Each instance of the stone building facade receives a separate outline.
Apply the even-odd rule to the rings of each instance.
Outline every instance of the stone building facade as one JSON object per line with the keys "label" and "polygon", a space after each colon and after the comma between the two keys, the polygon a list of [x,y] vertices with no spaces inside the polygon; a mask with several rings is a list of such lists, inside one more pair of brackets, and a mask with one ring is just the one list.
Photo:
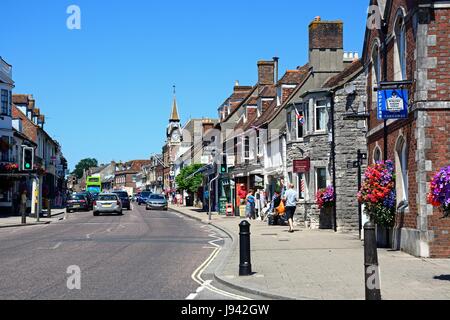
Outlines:
{"label": "stone building facade", "polygon": [[[366,31],[364,46],[363,61],[367,76],[368,108],[370,112],[367,135],[369,152],[369,158],[372,162],[377,160],[390,159],[394,161],[397,178],[396,185],[398,207],[393,237],[393,247],[417,256],[424,257],[450,258],[450,219],[441,219],[443,213],[426,203],[432,177],[439,168],[449,165],[450,153],[450,108],[449,81],[450,67],[449,60],[448,35],[450,30],[449,17],[450,4],[446,1],[421,0],[417,1],[399,0],[370,1],[373,9],[369,14],[368,20],[373,22]],[[384,123],[376,118],[377,96],[376,89],[386,82],[390,82],[409,91],[408,119],[387,120],[387,139],[384,138]]]}

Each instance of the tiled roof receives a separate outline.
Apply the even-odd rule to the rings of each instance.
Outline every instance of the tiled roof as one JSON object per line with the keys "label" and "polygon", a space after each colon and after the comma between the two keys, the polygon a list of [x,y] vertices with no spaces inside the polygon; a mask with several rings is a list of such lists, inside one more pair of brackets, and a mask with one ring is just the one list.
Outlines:
{"label": "tiled roof", "polygon": [[268,98],[275,97],[276,97],[277,93],[276,86],[274,85],[266,85],[262,91],[261,90],[260,97]]}
{"label": "tiled roof", "polygon": [[29,99],[29,95],[27,94],[13,94],[13,103],[17,105],[18,104],[28,104]]}
{"label": "tiled roof", "polygon": [[332,88],[344,83],[347,79],[347,78],[351,76],[358,71],[363,68],[362,60],[358,59],[340,73],[336,75],[331,77],[324,83],[322,87],[325,88]]}
{"label": "tiled roof", "polygon": [[309,69],[310,68],[309,64],[303,65],[305,66],[300,67],[296,70],[288,70],[285,74],[279,81],[280,84],[298,84],[302,82],[303,76]]}
{"label": "tiled roof", "polygon": [[309,74],[310,68],[308,64],[298,68],[298,72],[289,72],[289,70],[282,79],[290,76],[285,76],[289,73],[295,74],[295,79],[296,83],[289,83],[292,84],[296,84],[297,88],[294,90],[292,92],[289,96],[283,103],[281,106],[277,106],[277,99],[274,100],[266,112],[264,112],[260,118],[256,120],[254,124],[256,127],[260,127],[268,123],[274,119],[284,107],[289,100],[296,94],[297,90],[302,83],[306,80]]}

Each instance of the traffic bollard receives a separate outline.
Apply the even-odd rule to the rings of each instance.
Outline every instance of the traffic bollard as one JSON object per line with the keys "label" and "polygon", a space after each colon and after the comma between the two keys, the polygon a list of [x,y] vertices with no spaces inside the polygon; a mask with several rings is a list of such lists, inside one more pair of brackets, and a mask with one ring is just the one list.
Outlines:
{"label": "traffic bollard", "polygon": [[377,253],[377,245],[375,228],[375,224],[372,222],[367,222],[364,226],[364,255],[365,277],[365,300],[381,300],[380,280],[379,273],[379,269]]}
{"label": "traffic bollard", "polygon": [[251,266],[250,251],[250,223],[245,220],[240,223],[240,259],[239,272],[239,276],[248,276],[252,274]]}
{"label": "traffic bollard", "polygon": [[26,224],[26,214],[27,213],[23,212],[21,218],[21,224]]}

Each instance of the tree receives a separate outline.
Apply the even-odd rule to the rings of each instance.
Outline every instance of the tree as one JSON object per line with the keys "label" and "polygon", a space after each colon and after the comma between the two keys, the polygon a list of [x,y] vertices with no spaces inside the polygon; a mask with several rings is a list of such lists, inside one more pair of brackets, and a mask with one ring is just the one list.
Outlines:
{"label": "tree", "polygon": [[183,190],[194,193],[197,192],[199,187],[201,187],[203,181],[203,177],[201,173],[195,174],[194,173],[204,166],[200,164],[193,164],[182,169],[180,173],[176,178],[176,182],[178,189]]}
{"label": "tree", "polygon": [[74,174],[75,174],[78,179],[81,179],[83,177],[84,171],[94,167],[96,167],[98,166],[98,162],[96,159],[92,158],[87,158],[82,160],[75,166],[75,170],[71,173]]}

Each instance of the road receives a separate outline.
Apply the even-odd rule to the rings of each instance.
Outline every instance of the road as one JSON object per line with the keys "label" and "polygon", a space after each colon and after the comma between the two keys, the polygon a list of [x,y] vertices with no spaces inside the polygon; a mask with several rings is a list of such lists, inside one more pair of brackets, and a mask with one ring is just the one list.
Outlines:
{"label": "road", "polygon": [[[71,213],[67,220],[53,223],[48,225],[0,229],[0,299],[57,299],[67,300],[90,299],[145,300],[218,299],[233,299],[240,298],[219,289],[211,290],[212,273],[205,269],[201,279],[210,280],[205,284],[193,280],[194,270],[197,278],[201,265],[211,266],[218,263],[209,258],[224,243],[226,235],[205,225],[172,212],[146,211],[144,207],[135,205],[131,212],[125,210],[123,216],[107,215],[96,217],[90,212]],[[80,272],[79,283],[81,289],[77,289],[76,272],[78,267]],[[67,273],[70,266],[72,273]]]}

